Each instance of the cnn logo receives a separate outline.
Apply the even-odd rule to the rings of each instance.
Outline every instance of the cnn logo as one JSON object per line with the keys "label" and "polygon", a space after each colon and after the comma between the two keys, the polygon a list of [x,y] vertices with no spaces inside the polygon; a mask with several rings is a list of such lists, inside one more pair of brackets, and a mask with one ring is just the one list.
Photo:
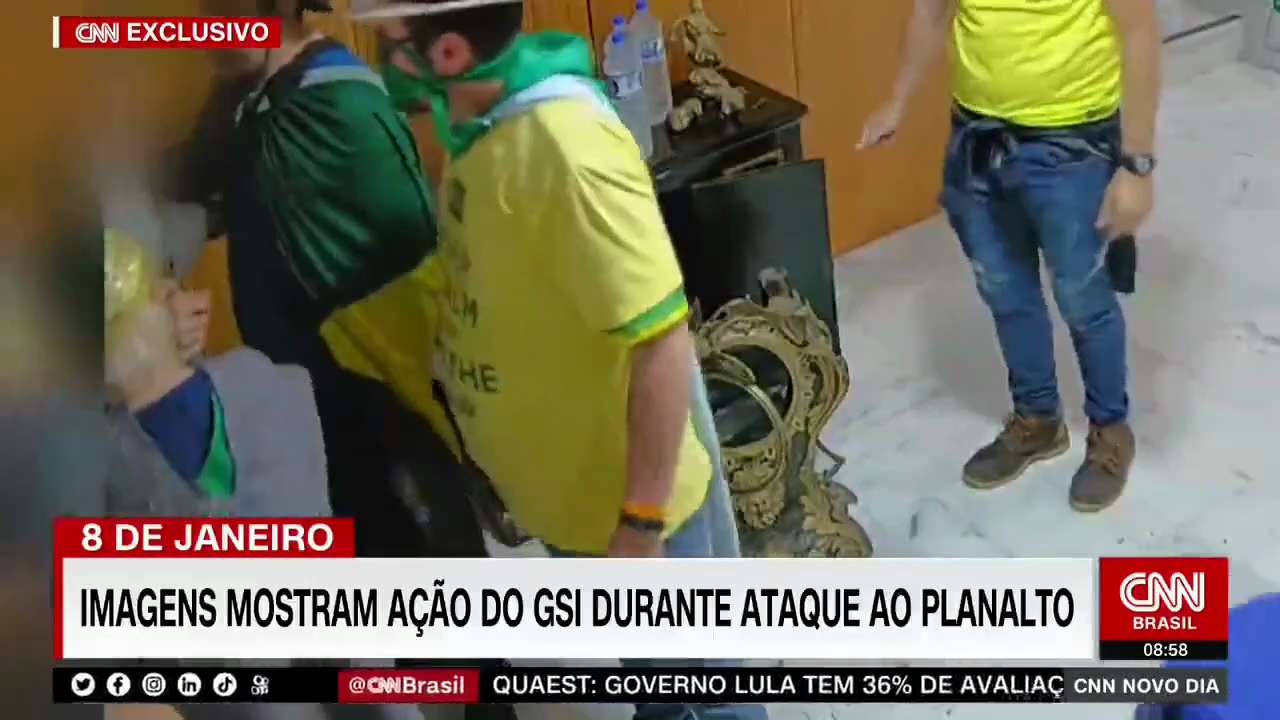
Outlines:
{"label": "cnn logo", "polygon": [[1121,603],[1130,611],[1136,613],[1154,613],[1162,611],[1180,613],[1186,610],[1199,613],[1205,610],[1205,572],[1195,572],[1189,576],[1181,572],[1169,573],[1167,579],[1164,574],[1155,572],[1134,572],[1125,577],[1120,586]]}
{"label": "cnn logo", "polygon": [[74,28],[75,39],[80,43],[86,45],[117,45],[120,41],[120,23],[112,21],[103,21],[101,22],[84,22],[76,24]]}

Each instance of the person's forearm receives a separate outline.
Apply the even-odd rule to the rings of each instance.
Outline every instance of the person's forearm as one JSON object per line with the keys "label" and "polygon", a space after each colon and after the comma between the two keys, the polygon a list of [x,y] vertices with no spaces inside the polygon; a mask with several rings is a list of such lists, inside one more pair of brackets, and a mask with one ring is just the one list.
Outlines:
{"label": "person's forearm", "polygon": [[892,94],[893,100],[900,105],[906,105],[917,90],[926,74],[947,44],[951,23],[954,17],[954,0],[917,0],[908,26],[902,62],[894,83]]}
{"label": "person's forearm", "polygon": [[[1155,154],[1157,116],[1162,82],[1161,64],[1162,56],[1162,43],[1157,16],[1154,11],[1144,12],[1130,7],[1125,9],[1126,16],[1119,23],[1123,62],[1122,141],[1125,153]],[[1151,0],[1119,0],[1131,3],[1149,2]]]}
{"label": "person's forearm", "polygon": [[689,417],[694,352],[689,331],[682,323],[664,335],[633,349],[628,405],[628,437],[626,502],[646,507],[665,507],[672,493],[679,454]]}

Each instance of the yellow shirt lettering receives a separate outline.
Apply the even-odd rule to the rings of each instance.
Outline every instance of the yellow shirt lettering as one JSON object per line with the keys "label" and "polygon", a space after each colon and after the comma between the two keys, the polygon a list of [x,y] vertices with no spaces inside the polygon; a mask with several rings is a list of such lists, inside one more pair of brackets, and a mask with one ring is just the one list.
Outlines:
{"label": "yellow shirt lettering", "polygon": [[[631,348],[685,321],[688,314],[680,272],[644,161],[622,124],[579,100],[549,101],[498,126],[448,167],[442,187],[441,252],[446,282],[439,302],[444,315],[438,336],[436,368],[455,413],[467,451],[488,476],[515,519],[530,533],[563,550],[603,554],[615,529],[626,493],[627,413]],[[668,510],[670,531],[676,529],[702,505],[711,475],[710,457],[688,422]]]}

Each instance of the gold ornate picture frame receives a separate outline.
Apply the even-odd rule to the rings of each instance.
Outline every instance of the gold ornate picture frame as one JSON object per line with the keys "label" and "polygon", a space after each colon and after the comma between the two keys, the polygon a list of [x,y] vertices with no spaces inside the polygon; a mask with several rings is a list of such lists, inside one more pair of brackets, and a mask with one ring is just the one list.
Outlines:
{"label": "gold ornate picture frame", "polygon": [[[746,298],[730,301],[704,322],[695,318],[695,339],[708,386],[726,388],[736,399],[717,410],[724,465],[739,522],[744,555],[780,557],[869,557],[874,549],[865,531],[849,514],[849,506],[858,500],[846,486],[832,481],[845,462],[822,443],[819,436],[848,393],[851,381],[846,361],[834,351],[831,333],[805,300],[790,285],[783,270],[767,269],[760,276],[765,301],[763,305]],[[767,427],[767,431],[741,434],[724,429],[733,414],[751,417],[755,425]],[[828,456],[831,466],[820,472],[815,466],[819,453]]]}

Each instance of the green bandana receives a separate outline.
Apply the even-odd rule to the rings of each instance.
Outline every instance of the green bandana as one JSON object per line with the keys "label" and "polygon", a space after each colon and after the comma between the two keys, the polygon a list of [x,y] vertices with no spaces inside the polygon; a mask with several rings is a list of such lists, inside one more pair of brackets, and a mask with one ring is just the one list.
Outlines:
{"label": "green bandana", "polygon": [[502,101],[555,75],[571,75],[594,79],[594,63],[590,46],[584,39],[567,33],[547,32],[534,34],[522,34],[497,58],[455,78],[440,78],[434,75],[426,62],[415,53],[410,53],[422,75],[421,79],[411,78],[392,63],[387,63],[384,70],[387,86],[398,107],[417,105],[425,99],[430,101],[438,135],[450,158],[458,158],[493,127],[489,117],[481,117],[454,124],[448,95],[448,88],[455,83],[500,81],[503,85]]}

